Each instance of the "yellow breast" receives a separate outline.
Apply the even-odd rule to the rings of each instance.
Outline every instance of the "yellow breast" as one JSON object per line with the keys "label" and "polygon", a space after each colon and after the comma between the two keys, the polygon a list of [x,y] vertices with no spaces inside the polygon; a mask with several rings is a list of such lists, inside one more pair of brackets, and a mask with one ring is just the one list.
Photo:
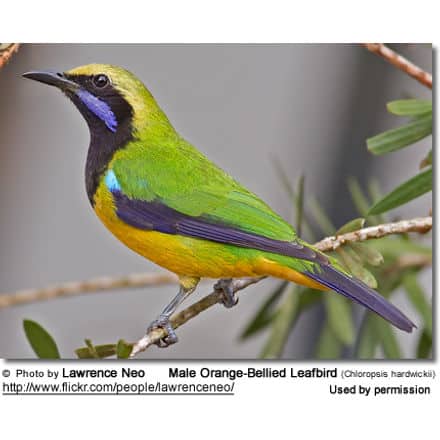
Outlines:
{"label": "yellow breast", "polygon": [[107,228],[122,242],[128,247],[137,253],[159,265],[179,275],[214,278],[254,276],[258,275],[254,267],[254,259],[250,254],[248,258],[235,255],[229,251],[227,245],[189,237],[161,233],[161,232],[141,230],[125,223],[117,217],[112,195],[105,185],[101,182],[95,195],[95,212]]}

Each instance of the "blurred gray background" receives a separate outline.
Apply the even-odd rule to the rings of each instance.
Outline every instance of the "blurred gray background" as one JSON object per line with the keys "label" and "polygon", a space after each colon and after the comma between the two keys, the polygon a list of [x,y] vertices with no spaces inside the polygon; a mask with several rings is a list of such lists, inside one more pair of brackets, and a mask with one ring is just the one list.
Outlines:
{"label": "blurred gray background", "polygon": [[[417,171],[419,162],[430,146],[430,140],[383,157],[375,157],[367,153],[365,139],[403,121],[388,114],[385,107],[387,101],[406,97],[431,98],[431,92],[359,45],[73,45],[24,45],[0,74],[0,293],[99,276],[162,270],[121,245],[100,223],[91,209],[85,193],[83,172],[89,139],[88,129],[78,111],[57,90],[21,78],[20,74],[29,70],[53,68],[61,71],[92,62],[119,64],[132,71],[145,82],[178,131],[204,153],[266,201],[287,219],[293,211],[273,164],[273,156],[280,160],[294,183],[303,172],[306,177],[306,193],[316,195],[338,226],[356,216],[346,185],[347,176],[353,175],[364,184],[373,176],[379,179],[384,191],[388,191]],[[22,318],[34,319],[44,325],[56,338],[63,358],[74,357],[73,351],[88,336],[95,344],[137,339],[176,292],[173,286],[106,292],[31,304],[0,310],[0,356],[6,358],[33,358],[34,354],[24,338]],[[230,311],[217,305],[177,331],[181,342],[166,350],[151,348],[144,358],[255,358],[262,347],[266,333],[242,344],[237,337],[274,285],[274,280],[267,280],[243,292],[238,306]],[[302,358],[312,356],[311,345],[320,327],[320,310],[303,315],[289,342],[285,357]],[[432,71],[432,49],[430,45],[394,45],[397,50],[428,71]],[[426,215],[431,205],[429,194],[394,212],[405,217]],[[407,354],[419,336],[398,333]],[[392,300],[411,314],[410,306],[400,294]],[[208,284],[201,284],[192,301],[211,291]],[[431,292],[431,273],[428,269],[422,276]]]}

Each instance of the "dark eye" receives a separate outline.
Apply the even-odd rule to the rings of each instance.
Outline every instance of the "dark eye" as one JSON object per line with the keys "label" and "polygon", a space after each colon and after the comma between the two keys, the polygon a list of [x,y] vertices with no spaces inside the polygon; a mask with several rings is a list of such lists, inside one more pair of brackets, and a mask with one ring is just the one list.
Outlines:
{"label": "dark eye", "polygon": [[108,77],[104,74],[97,74],[99,75],[95,75],[92,80],[95,87],[99,88],[103,88],[107,86],[109,83],[110,82]]}

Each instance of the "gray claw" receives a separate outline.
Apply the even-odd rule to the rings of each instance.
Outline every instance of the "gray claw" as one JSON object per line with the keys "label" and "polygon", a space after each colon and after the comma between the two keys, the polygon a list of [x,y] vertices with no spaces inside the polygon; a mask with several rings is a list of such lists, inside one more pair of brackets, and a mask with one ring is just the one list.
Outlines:
{"label": "gray claw", "polygon": [[150,324],[147,330],[147,333],[153,329],[160,328],[166,331],[167,335],[161,339],[156,342],[156,345],[161,348],[165,348],[170,345],[175,344],[178,340],[177,335],[169,320],[169,316],[161,314],[157,319]]}
{"label": "gray claw", "polygon": [[214,290],[222,292],[223,300],[222,298],[223,305],[227,308],[231,308],[238,303],[238,299],[235,294],[233,288],[233,283],[232,279],[220,279],[214,286]]}

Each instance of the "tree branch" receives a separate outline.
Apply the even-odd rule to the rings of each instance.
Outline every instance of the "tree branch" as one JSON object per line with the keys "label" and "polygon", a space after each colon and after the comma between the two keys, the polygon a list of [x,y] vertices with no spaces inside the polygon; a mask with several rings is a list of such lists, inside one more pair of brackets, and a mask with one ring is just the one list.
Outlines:
{"label": "tree branch", "polygon": [[360,242],[375,238],[380,238],[388,235],[412,232],[426,233],[432,229],[432,217],[426,217],[422,218],[417,218],[410,220],[404,220],[392,223],[378,225],[365,228],[337,236],[328,237],[315,244],[317,248],[324,252],[335,250],[346,243]]}
{"label": "tree branch", "polygon": [[384,274],[390,275],[394,272],[400,272],[403,270],[410,268],[421,268],[429,266],[432,264],[432,255],[408,254],[404,254],[399,256],[393,264],[384,271]]}
{"label": "tree branch", "polygon": [[[205,310],[222,301],[223,295],[220,291],[214,291],[200,300],[170,318],[170,322],[173,328],[176,329]],[[144,351],[150,346],[156,344],[160,339],[164,338],[167,334],[165,330],[161,328],[154,328],[154,329],[145,334],[141,339],[134,343],[130,357],[131,358]],[[260,277],[258,278],[244,278],[234,280],[232,286],[234,293],[244,289],[247,287],[260,281],[267,277]]]}
{"label": "tree branch", "polygon": [[20,45],[19,43],[12,43],[10,44],[9,44],[4,47],[0,48],[0,69],[2,69],[8,62],[14,53],[17,52]]}
{"label": "tree branch", "polygon": [[[364,241],[375,238],[380,238],[388,235],[412,232],[427,233],[432,227],[432,217],[419,218],[374,226],[362,229],[337,236],[328,237],[315,244],[315,247],[324,252],[332,251],[347,243]],[[214,291],[212,293],[170,318],[171,325],[175,329],[196,316],[203,311],[222,301],[222,293]],[[157,343],[161,339],[166,336],[165,330],[158,328],[149,332],[136,342],[134,343],[130,357],[133,358],[139,353],[146,350],[150,346]],[[238,279],[233,282],[233,289],[234,293],[260,281],[266,277],[261,277],[257,278],[252,278]]]}
{"label": "tree branch", "polygon": [[396,67],[414,78],[422,84],[431,89],[432,89],[432,75],[414,64],[385,45],[381,43],[364,43],[363,45],[370,51],[383,58],[387,61],[392,64]]}
{"label": "tree branch", "polygon": [[[69,282],[40,289],[33,289],[23,290],[12,293],[0,294],[0,309],[12,306],[30,303],[38,301],[102,291],[106,291],[121,288],[137,288],[177,283],[177,277],[170,273],[145,273],[141,274],[135,274],[119,277],[103,277],[82,281]],[[432,228],[432,217],[425,217],[374,226],[337,236],[327,237],[314,245],[323,252],[333,251],[346,243],[364,241],[370,239],[383,237],[387,235],[413,232],[426,233]],[[242,289],[262,279],[257,278],[249,280],[250,279],[237,280],[237,291]],[[190,312],[184,311],[189,320],[193,317]],[[211,303],[207,302],[203,306]]]}
{"label": "tree branch", "polygon": [[177,276],[171,273],[163,272],[165,273],[146,273],[132,274],[120,277],[101,277],[83,281],[79,281],[69,282],[40,289],[30,289],[18,291],[14,293],[0,295],[0,309],[12,306],[24,304],[38,301],[96,292],[112,290],[120,288],[135,288],[171,284],[177,284],[178,279]]}

